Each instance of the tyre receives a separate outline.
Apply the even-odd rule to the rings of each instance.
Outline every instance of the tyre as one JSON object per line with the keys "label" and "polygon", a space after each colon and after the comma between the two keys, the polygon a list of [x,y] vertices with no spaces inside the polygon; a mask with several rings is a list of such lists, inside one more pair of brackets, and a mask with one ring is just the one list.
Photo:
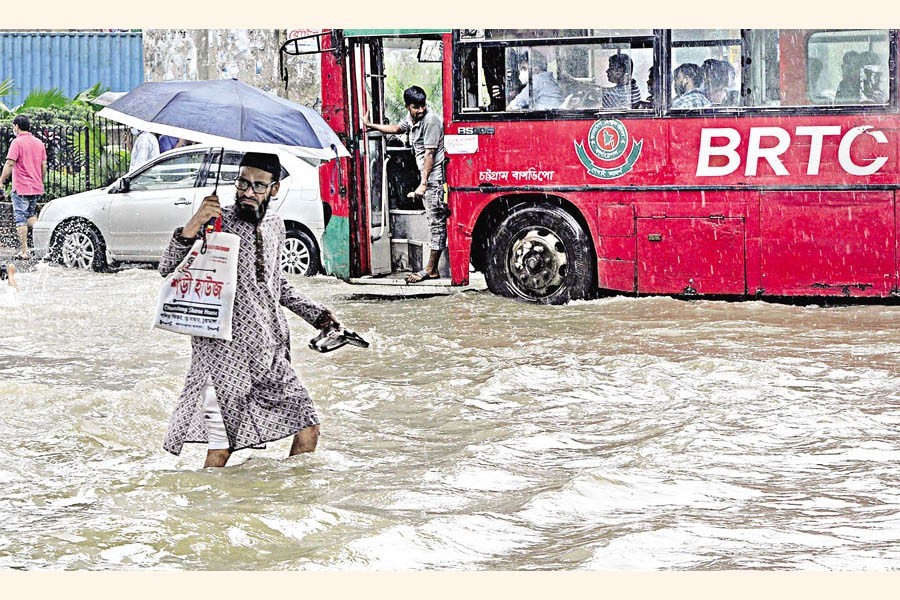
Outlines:
{"label": "tyre", "polygon": [[101,235],[90,225],[83,223],[71,223],[62,225],[64,228],[59,235],[58,250],[59,262],[66,267],[102,272],[108,270],[105,243]]}
{"label": "tyre", "polygon": [[319,272],[319,252],[316,244],[312,237],[304,231],[290,228],[286,233],[285,241],[282,251],[282,268],[286,273],[304,276],[312,276]]}
{"label": "tyre", "polygon": [[590,240],[576,219],[561,208],[554,206],[529,206],[520,209],[507,216],[489,241],[485,272],[486,283],[492,292],[499,295],[545,304],[563,304],[571,300],[589,298],[593,287],[593,262]]}

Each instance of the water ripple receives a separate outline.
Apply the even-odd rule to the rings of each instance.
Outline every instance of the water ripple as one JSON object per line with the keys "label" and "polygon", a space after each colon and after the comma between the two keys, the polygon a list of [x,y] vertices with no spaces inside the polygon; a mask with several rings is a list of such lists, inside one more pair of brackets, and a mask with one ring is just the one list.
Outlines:
{"label": "water ripple", "polygon": [[323,424],[318,452],[287,460],[288,441],[237,454],[227,470],[201,470],[204,448],[192,444],[177,458],[159,448],[190,357],[189,340],[149,328],[160,278],[153,270],[133,269],[102,275],[44,266],[21,274],[16,307],[0,304],[0,398],[0,486],[0,569],[531,569],[773,569],[838,570],[894,569],[900,554],[900,375],[897,306],[824,307],[613,297],[556,307],[532,306],[476,292],[436,298],[381,301],[353,296],[354,288],[322,276],[294,281],[301,289],[329,305],[373,346],[320,355],[305,349],[313,329],[291,315],[294,362],[316,402]]}

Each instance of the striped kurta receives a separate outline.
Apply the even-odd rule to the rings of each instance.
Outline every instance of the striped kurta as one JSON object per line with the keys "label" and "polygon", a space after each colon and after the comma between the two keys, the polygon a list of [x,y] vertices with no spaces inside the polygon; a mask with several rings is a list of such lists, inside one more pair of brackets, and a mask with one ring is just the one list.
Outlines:
{"label": "striped kurta", "polygon": [[[163,448],[177,456],[185,443],[208,443],[207,430],[203,420],[201,391],[208,378],[212,379],[231,449],[236,450],[260,445],[289,436],[306,427],[320,423],[311,400],[290,363],[290,341],[288,324],[282,306],[286,307],[311,324],[316,322],[326,309],[299,292],[287,281],[281,267],[281,251],[285,237],[284,223],[276,214],[268,213],[259,225],[262,242],[262,268],[257,271],[257,233],[254,225],[238,219],[233,206],[223,209],[222,231],[237,234],[240,240],[231,341],[192,336],[192,358],[183,389],[170,420]],[[159,271],[165,277],[174,270],[191,248],[173,238],[160,260]]]}

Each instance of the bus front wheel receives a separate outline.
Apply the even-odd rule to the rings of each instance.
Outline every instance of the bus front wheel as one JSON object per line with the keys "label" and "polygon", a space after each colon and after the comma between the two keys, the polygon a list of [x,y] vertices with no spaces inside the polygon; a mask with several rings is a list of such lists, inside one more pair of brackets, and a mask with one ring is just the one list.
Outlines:
{"label": "bus front wheel", "polygon": [[485,270],[485,276],[488,287],[494,294],[545,304],[563,304],[571,300],[589,298],[592,288],[592,258],[589,238],[575,218],[558,206],[529,206],[513,212],[504,219],[490,241]]}

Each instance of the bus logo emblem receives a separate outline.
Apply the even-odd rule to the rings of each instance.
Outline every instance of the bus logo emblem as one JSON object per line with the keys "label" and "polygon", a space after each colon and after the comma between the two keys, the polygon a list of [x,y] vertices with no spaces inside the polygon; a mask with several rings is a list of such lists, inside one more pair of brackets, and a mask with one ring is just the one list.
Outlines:
{"label": "bus logo emblem", "polygon": [[590,175],[602,179],[615,179],[629,172],[639,158],[644,140],[635,140],[628,152],[629,136],[626,128],[622,122],[616,119],[600,119],[593,123],[588,134],[588,147],[593,155],[602,162],[606,163],[617,162],[625,155],[624,162],[615,166],[601,166],[595,163],[585,150],[583,142],[574,142],[576,153],[580,161]]}

